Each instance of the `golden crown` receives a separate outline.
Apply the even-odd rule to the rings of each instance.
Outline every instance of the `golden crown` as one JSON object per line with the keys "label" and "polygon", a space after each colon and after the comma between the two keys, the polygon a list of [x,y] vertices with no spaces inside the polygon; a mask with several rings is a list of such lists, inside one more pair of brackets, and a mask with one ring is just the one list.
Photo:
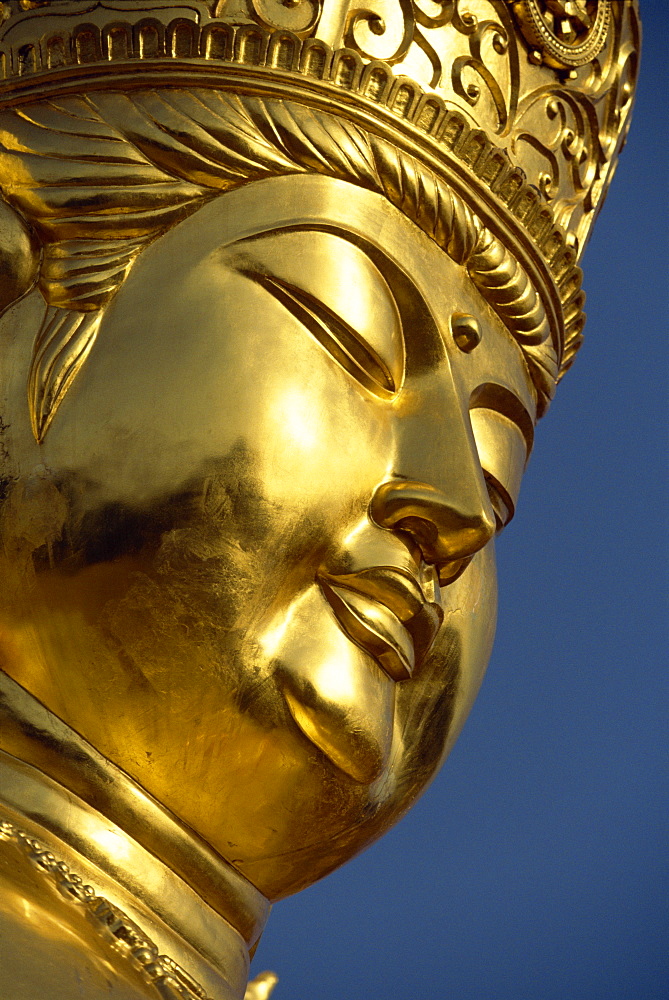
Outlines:
{"label": "golden crown", "polygon": [[562,328],[563,370],[569,363],[581,338],[583,296],[577,262],[614,170],[629,124],[639,51],[637,0],[366,0],[364,6],[352,0],[8,0],[0,4],[0,107],[17,107],[26,102],[111,86],[124,88],[194,85],[291,100],[333,112],[389,139],[430,165],[516,254]]}

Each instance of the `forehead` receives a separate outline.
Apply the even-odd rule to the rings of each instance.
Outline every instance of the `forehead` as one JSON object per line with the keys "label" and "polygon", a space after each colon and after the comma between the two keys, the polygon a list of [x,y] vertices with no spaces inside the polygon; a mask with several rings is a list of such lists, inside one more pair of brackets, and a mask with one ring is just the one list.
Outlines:
{"label": "forehead", "polygon": [[[275,231],[322,229],[354,243],[371,254],[383,270],[383,260],[402,270],[425,303],[445,338],[450,340],[450,321],[454,313],[469,313],[479,320],[483,334],[480,348],[467,355],[456,354],[462,379],[473,388],[488,381],[501,383],[521,398],[527,410],[533,415],[536,411],[536,394],[520,347],[472,282],[465,267],[456,263],[432,240],[383,196],[347,182],[318,175],[288,175],[255,182],[233,190],[207,204],[169,234],[169,253],[187,266],[201,264],[206,266],[211,256],[232,243]],[[341,286],[342,296],[350,295],[352,290]],[[392,273],[386,274],[392,287]],[[340,270],[333,265],[333,276]]]}

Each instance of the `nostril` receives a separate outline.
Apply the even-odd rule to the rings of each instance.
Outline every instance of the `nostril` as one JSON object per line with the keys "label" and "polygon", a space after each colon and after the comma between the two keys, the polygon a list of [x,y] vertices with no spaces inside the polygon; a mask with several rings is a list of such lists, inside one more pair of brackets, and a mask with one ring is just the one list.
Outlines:
{"label": "nostril", "polygon": [[[400,519],[392,526],[396,529],[411,535],[421,550],[424,556],[435,554],[439,546],[439,531],[435,523],[422,517],[409,516]],[[435,560],[426,558],[427,563]]]}
{"label": "nostril", "polygon": [[371,519],[379,526],[404,533],[412,538],[421,550],[424,560],[429,563],[446,563],[469,558],[486,545],[495,533],[495,523],[491,514],[475,495],[469,504],[458,502],[427,484],[404,480],[394,480],[383,484],[376,489],[370,508]]}

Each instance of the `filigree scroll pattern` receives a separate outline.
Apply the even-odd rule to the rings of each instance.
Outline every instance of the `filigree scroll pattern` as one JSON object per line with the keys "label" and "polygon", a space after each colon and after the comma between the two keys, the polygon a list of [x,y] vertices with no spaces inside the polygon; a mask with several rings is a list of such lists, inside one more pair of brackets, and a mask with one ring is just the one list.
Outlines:
{"label": "filigree scroll pattern", "polygon": [[[626,42],[622,38],[622,18],[612,18],[612,27],[605,47],[589,66],[567,74],[553,86],[543,86],[527,90],[520,101],[515,125],[511,132],[509,150],[513,157],[522,163],[527,174],[534,178],[553,210],[556,223],[569,231],[577,249],[581,249],[592,226],[593,217],[613,176],[611,165],[625,138],[638,67],[639,32],[635,12],[629,7],[631,32]],[[572,78],[577,82],[571,87]]]}
{"label": "filigree scroll pattern", "polygon": [[[533,36],[540,8],[534,0],[523,4],[513,0],[368,0],[362,7],[352,0],[346,16],[343,42],[366,60],[385,61],[397,76],[416,81],[468,115],[473,124],[504,141],[511,161],[519,164],[553,210],[557,224],[571,231],[570,240],[577,250],[585,241],[594,213],[612,176],[609,166],[619,145],[622,124],[628,115],[635,84],[639,29],[630,4],[623,11],[632,23],[631,39],[625,44],[622,39],[623,15],[605,0],[591,0],[579,6],[581,33],[574,29],[571,47],[560,35],[560,51],[565,50],[560,64],[546,54],[546,39]],[[546,33],[551,25],[556,32],[569,19],[557,17],[560,5],[553,3]],[[542,61],[552,66],[552,80],[540,66]]]}
{"label": "filigree scroll pattern", "polygon": [[513,117],[518,89],[518,61],[516,47],[512,44],[513,28],[509,13],[504,6],[494,8],[488,3],[482,10],[490,15],[484,17],[471,12],[469,3],[455,0],[372,0],[364,7],[350,6],[346,20],[345,43],[367,59],[382,60],[395,68],[396,73],[406,75],[427,87],[459,97],[468,109],[480,105],[482,93],[487,93],[491,107],[491,129],[500,135],[505,134]]}
{"label": "filigree scroll pattern", "polygon": [[481,87],[474,81],[466,82],[466,71],[476,74],[485,85],[492,100],[497,117],[496,133],[500,135],[506,134],[515,114],[518,91],[518,63],[517,48],[511,44],[512,35],[508,27],[497,20],[490,18],[479,20],[473,14],[466,12],[454,19],[454,24],[469,40],[470,54],[458,57],[453,61],[451,74],[453,89],[473,107],[478,104],[481,94]]}

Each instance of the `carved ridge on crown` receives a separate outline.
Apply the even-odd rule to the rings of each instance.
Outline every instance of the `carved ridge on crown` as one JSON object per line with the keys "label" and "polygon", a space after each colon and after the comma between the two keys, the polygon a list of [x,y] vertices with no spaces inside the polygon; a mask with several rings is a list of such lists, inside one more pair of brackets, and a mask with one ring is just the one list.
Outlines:
{"label": "carved ridge on crown", "polygon": [[[479,213],[481,195],[488,191],[488,208],[500,210],[513,242],[525,245],[524,257],[535,256],[534,270],[552,301],[554,314],[562,312],[564,326],[562,373],[570,365],[581,340],[584,323],[578,236],[557,222],[544,182],[531,183],[522,167],[460,108],[436,91],[396,72],[390,61],[369,58],[361,47],[332,47],[313,31],[323,10],[323,0],[293,0],[293,4],[313,13],[292,31],[272,23],[272,2],[287,19],[291,8],[277,0],[251,0],[251,19],[226,20],[221,0],[191,0],[187,3],[151,0],[130,6],[123,0],[71,0],[27,2],[0,4],[0,72],[0,108],[81,90],[84,78],[87,88],[109,87],[110,70],[128,87],[187,83],[295,99],[312,105],[327,102],[328,111],[357,120],[373,130],[389,126],[442,165],[440,172],[449,178],[458,163],[470,181],[469,200]],[[613,160],[629,124],[629,106],[623,118],[618,107],[607,109],[610,122],[606,160]],[[613,171],[609,170],[589,208],[592,217]],[[357,9],[342,36],[355,43],[353,29],[363,12]],[[487,0],[510,11],[517,0]],[[10,43],[18,26],[31,28],[27,33]],[[439,0],[442,6],[458,9],[459,0]],[[575,141],[565,124],[563,146]],[[586,157],[577,145],[565,157]],[[92,16],[104,10],[104,24],[95,24]],[[541,71],[559,77],[559,70],[543,67]],[[633,9],[635,0],[623,0],[626,9]],[[591,199],[590,192],[580,192],[581,201]],[[531,136],[520,134],[520,139],[531,145]],[[82,18],[69,28],[75,14]],[[580,186],[576,169],[574,187]],[[591,0],[606,5],[610,0]]]}

